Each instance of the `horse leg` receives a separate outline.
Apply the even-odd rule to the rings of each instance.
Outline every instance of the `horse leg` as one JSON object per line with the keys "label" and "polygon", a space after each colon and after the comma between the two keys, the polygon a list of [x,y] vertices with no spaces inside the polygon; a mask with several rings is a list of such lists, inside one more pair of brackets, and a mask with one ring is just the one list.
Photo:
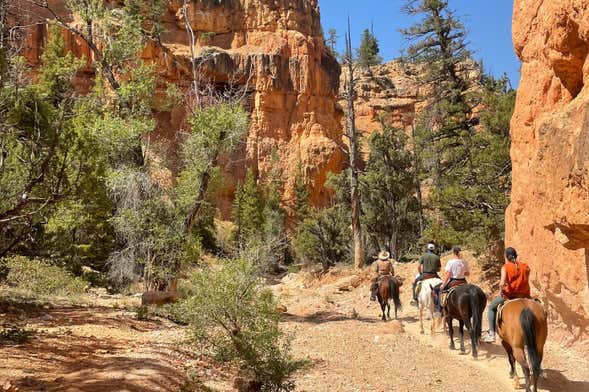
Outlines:
{"label": "horse leg", "polygon": [[525,390],[526,392],[530,392],[530,369],[527,362],[523,348],[519,348],[515,347],[513,351],[514,351],[514,356],[522,368],[523,372],[524,372],[525,384]]}
{"label": "horse leg", "polygon": [[[391,317],[390,314],[391,308],[390,302],[387,302],[387,316],[390,321]],[[396,318],[396,307],[395,309],[395,320]]]}
{"label": "horse leg", "polygon": [[456,349],[455,348],[455,346],[453,338],[453,333],[452,318],[448,316],[447,317],[447,323],[449,331],[450,339],[450,343],[449,348],[452,350]]}
{"label": "horse leg", "polygon": [[472,353],[473,358],[477,358],[478,356],[478,343],[476,338],[476,334],[473,328],[470,318],[469,317],[466,321],[465,319],[465,325],[469,333],[471,339]]}
{"label": "horse leg", "polygon": [[465,352],[464,339],[464,322],[463,320],[459,320],[459,324],[460,342],[460,352],[463,353]]}
{"label": "horse leg", "polygon": [[506,342],[503,339],[501,342],[507,354],[510,366],[510,371],[509,376],[513,378],[514,377],[516,377],[515,360],[512,347]]}
{"label": "horse leg", "polygon": [[418,304],[419,308],[419,312],[420,328],[420,333],[423,334],[424,334],[423,319],[423,307],[421,303]]}
{"label": "horse leg", "polygon": [[385,321],[386,321],[386,315],[385,313],[386,303],[382,302],[380,303],[382,314],[382,320]]}

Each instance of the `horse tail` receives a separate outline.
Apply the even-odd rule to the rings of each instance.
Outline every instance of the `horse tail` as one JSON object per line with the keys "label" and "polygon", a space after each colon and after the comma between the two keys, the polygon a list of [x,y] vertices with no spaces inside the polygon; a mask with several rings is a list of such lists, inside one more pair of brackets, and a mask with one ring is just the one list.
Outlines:
{"label": "horse tail", "polygon": [[479,342],[482,334],[482,315],[480,311],[481,306],[480,301],[479,293],[475,292],[470,296],[470,300],[472,323],[472,332],[474,335],[474,342]]}
{"label": "horse tail", "polygon": [[530,308],[527,307],[523,309],[520,315],[520,321],[524,338],[524,342],[527,347],[528,356],[533,374],[539,375],[541,371],[541,364],[536,342],[536,328],[534,315]]}
{"label": "horse tail", "polygon": [[393,300],[394,304],[397,309],[401,309],[402,307],[400,299],[400,290],[399,285],[396,279],[395,278],[391,278],[389,279],[391,291],[391,296]]}

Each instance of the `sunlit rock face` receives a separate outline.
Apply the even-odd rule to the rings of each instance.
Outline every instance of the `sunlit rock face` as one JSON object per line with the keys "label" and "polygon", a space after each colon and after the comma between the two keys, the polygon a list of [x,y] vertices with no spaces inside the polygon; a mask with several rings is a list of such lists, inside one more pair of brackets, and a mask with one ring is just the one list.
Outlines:
{"label": "sunlit rock face", "polygon": [[514,5],[513,24],[513,38],[515,49],[522,62],[521,77],[514,116],[511,123],[513,174],[513,188],[506,223],[506,245],[515,247],[523,260],[531,264],[533,287],[549,307],[550,319],[557,327],[551,335],[587,350],[589,345],[589,103],[589,3],[585,0],[516,0]]}
{"label": "sunlit rock face", "polygon": [[[237,182],[244,177],[246,167],[251,167],[262,179],[268,172],[272,164],[271,154],[276,151],[285,183],[284,199],[287,205],[293,200],[293,184],[299,161],[311,191],[311,201],[318,206],[329,200],[330,193],[324,186],[328,171],[339,172],[343,167],[345,146],[342,141],[341,110],[337,104],[340,70],[338,63],[325,47],[321,30],[318,0],[192,0],[186,12],[196,40],[196,53],[200,60],[199,75],[203,75],[201,83],[209,83],[216,89],[241,87],[244,91],[245,105],[251,114],[251,123],[246,142],[234,156],[224,158],[226,184],[217,203],[225,217],[229,215],[232,196]],[[155,64],[161,96],[169,81],[188,89],[192,78],[191,73],[189,37],[182,11],[182,1],[169,1],[163,19],[162,45],[148,44],[142,55],[145,60]],[[159,124],[153,138],[167,145],[167,151],[173,159],[176,155],[178,137],[186,126],[186,108],[178,107],[165,111],[156,111]],[[47,30],[41,26],[27,30],[27,56],[34,65],[38,58]],[[79,55],[91,55],[81,41],[64,32],[69,49]],[[50,15],[34,10],[26,18],[39,20]],[[61,15],[67,15],[62,1],[50,1]],[[79,81],[81,86],[89,82],[91,78]],[[76,24],[75,17],[67,17],[71,23]]]}

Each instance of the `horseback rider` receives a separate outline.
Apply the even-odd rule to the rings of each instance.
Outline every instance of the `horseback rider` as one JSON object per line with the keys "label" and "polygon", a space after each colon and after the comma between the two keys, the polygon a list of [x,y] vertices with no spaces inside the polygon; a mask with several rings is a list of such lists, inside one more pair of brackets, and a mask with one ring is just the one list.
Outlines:
{"label": "horseback rider", "polygon": [[467,283],[466,278],[470,273],[468,262],[461,258],[461,248],[458,246],[454,246],[452,250],[455,257],[451,259],[446,263],[445,270],[447,274],[445,279],[439,287],[435,288],[438,298],[440,298],[436,305],[436,313],[441,313],[444,300],[442,298],[442,293],[449,290],[453,287]]}
{"label": "horseback rider", "polygon": [[440,288],[440,291],[444,291],[449,289],[455,286],[466,283],[466,276],[470,275],[470,270],[469,265],[467,261],[461,258],[461,248],[458,246],[454,246],[452,250],[455,258],[450,259],[447,263],[444,270],[448,273]]}
{"label": "horseback rider", "polygon": [[372,279],[371,290],[371,301],[376,301],[376,293],[378,289],[378,285],[381,278],[385,276],[394,276],[394,268],[391,260],[390,259],[390,253],[386,251],[381,251],[378,255],[377,261],[375,263],[375,270],[376,276]]}
{"label": "horseback rider", "polygon": [[510,247],[505,250],[505,263],[501,270],[500,291],[500,295],[492,301],[489,306],[488,313],[489,331],[483,341],[491,344],[495,339],[495,329],[496,315],[498,307],[502,305],[506,300],[520,298],[530,298],[530,290],[529,279],[530,269],[528,265],[522,262],[517,260],[517,253],[514,248]]}
{"label": "horseback rider", "polygon": [[428,243],[426,252],[420,257],[418,267],[418,275],[413,283],[412,289],[413,293],[413,299],[411,302],[412,305],[417,306],[417,296],[416,289],[418,282],[426,279],[435,278],[440,278],[438,273],[441,269],[441,264],[439,256],[434,253],[435,247],[434,243]]}

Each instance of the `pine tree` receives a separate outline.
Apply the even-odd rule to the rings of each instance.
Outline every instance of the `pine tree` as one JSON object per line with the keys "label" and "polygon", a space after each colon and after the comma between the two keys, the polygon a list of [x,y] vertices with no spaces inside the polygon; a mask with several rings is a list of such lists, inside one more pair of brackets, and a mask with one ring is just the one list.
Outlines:
{"label": "pine tree", "polygon": [[239,186],[236,192],[233,213],[233,221],[237,224],[236,239],[239,246],[246,246],[248,241],[261,237],[263,230],[263,207],[258,186],[252,171],[250,167],[247,171],[243,185]]}
{"label": "pine tree", "polygon": [[310,213],[311,209],[309,201],[310,197],[310,192],[307,184],[305,180],[302,168],[302,164],[300,161],[297,166],[297,170],[295,178],[294,189],[295,196],[294,205],[295,219],[297,223],[302,222]]}
{"label": "pine tree", "polygon": [[382,59],[379,55],[379,48],[378,41],[374,35],[369,29],[365,29],[362,34],[360,46],[357,50],[357,61],[360,66],[367,68],[381,63]]}
{"label": "pine tree", "polygon": [[369,139],[370,153],[366,168],[361,177],[363,214],[363,222],[373,246],[375,252],[385,249],[390,251],[394,258],[398,260],[403,253],[417,240],[419,231],[417,199],[414,195],[414,180],[415,172],[413,167],[414,161],[413,154],[407,149],[405,131],[384,124],[382,133],[375,132]]}
{"label": "pine tree", "polygon": [[478,97],[469,91],[473,84],[471,73],[479,71],[477,65],[471,58],[471,54],[466,45],[466,32],[462,23],[457,19],[449,8],[447,0],[409,0],[404,7],[406,13],[423,17],[412,28],[400,30],[412,44],[407,48],[406,58],[410,63],[417,64],[420,69],[420,83],[429,87],[423,100],[427,104],[417,122],[416,131],[417,147],[422,150],[428,163],[428,168],[433,172],[434,182],[439,187],[444,187],[444,181],[453,182],[452,173],[456,168],[466,166],[472,169],[471,150],[471,143],[477,121],[473,116],[473,110],[479,103]]}
{"label": "pine tree", "polygon": [[509,141],[506,119],[513,108],[512,93],[507,90],[504,84],[492,82],[484,73],[480,64],[473,60],[466,42],[466,32],[464,26],[451,10],[446,0],[408,0],[403,10],[411,15],[421,17],[420,21],[402,32],[412,44],[408,47],[405,60],[418,70],[421,84],[428,86],[422,99],[425,107],[416,119],[414,136],[414,148],[424,175],[429,172],[434,185],[428,201],[432,213],[423,236],[447,245],[463,243],[482,251],[501,234],[501,221],[506,203],[509,185],[503,184],[490,173],[496,170],[508,178],[510,170],[508,155]]}
{"label": "pine tree", "polygon": [[331,27],[328,31],[328,36],[326,40],[326,45],[334,57],[337,57],[336,44],[337,46],[337,33],[336,29],[332,28]]}

